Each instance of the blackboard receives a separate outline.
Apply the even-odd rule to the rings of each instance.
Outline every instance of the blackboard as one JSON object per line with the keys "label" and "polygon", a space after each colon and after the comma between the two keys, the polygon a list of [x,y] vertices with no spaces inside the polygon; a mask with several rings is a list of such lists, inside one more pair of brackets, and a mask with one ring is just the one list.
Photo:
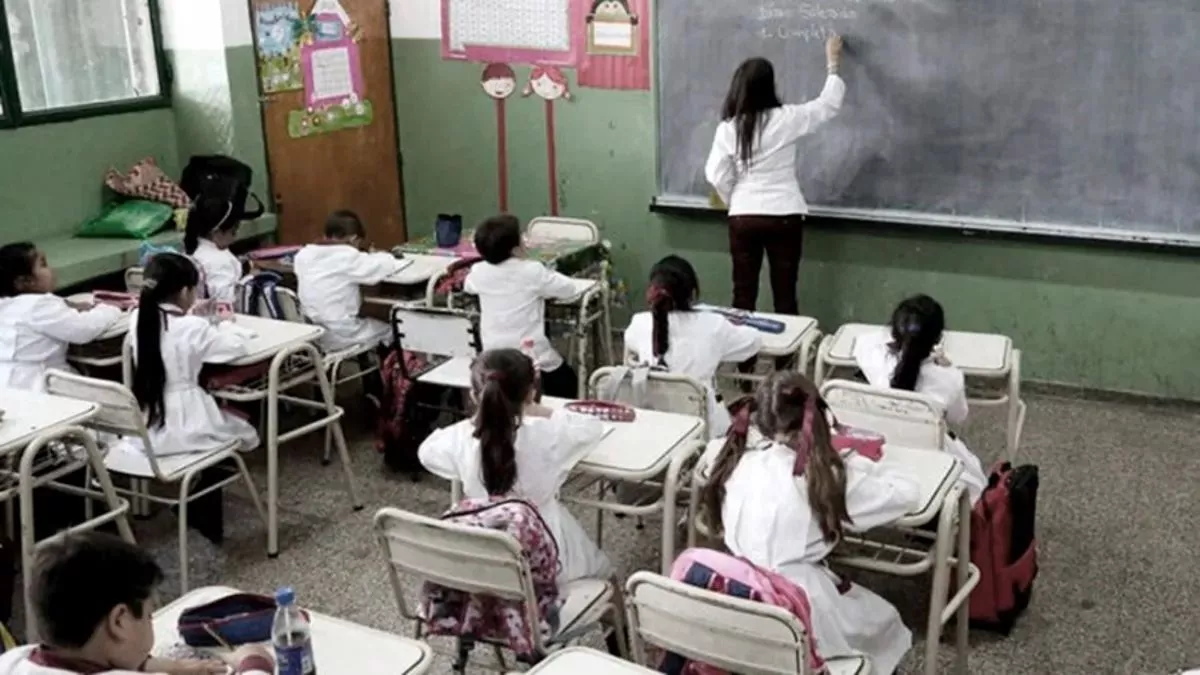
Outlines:
{"label": "blackboard", "polygon": [[771,58],[784,101],[797,103],[817,96],[824,79],[823,39],[833,31],[845,35],[847,50],[842,70],[848,89],[841,116],[799,144],[799,180],[815,214],[928,224],[1200,246],[1200,0],[658,0],[657,33],[660,206],[704,205],[710,192],[702,172],[729,80],[736,66],[748,56]]}

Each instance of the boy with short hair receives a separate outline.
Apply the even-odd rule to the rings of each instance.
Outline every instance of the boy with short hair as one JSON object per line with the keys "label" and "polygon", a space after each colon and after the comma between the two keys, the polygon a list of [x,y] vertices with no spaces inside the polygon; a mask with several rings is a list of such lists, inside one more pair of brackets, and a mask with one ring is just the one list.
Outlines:
{"label": "boy with short hair", "polygon": [[484,350],[506,348],[523,349],[530,342],[535,364],[541,372],[542,392],[547,395],[564,398],[576,398],[578,394],[578,377],[552,346],[545,332],[545,317],[544,304],[546,299],[570,299],[579,293],[571,278],[551,270],[541,263],[525,258],[519,220],[512,215],[502,214],[485,220],[475,229],[474,244],[483,260],[472,267],[464,282],[464,290],[479,297],[481,342]]}
{"label": "boy with short hair", "polygon": [[[95,673],[164,673],[170,675],[227,674],[229,668],[222,661],[173,660],[151,657],[154,639],[152,594],[164,575],[150,554],[119,538],[96,532],[85,532],[45,545],[38,555],[34,572],[33,607],[43,639],[41,644],[17,648],[0,656],[0,675],[89,675]],[[273,665],[261,650],[247,649],[234,653],[239,662],[234,672],[248,675],[273,672]]]}

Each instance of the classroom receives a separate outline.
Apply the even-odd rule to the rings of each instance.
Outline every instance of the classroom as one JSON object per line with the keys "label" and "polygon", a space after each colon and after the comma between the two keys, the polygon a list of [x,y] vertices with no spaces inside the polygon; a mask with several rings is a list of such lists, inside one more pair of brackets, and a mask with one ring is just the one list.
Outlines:
{"label": "classroom", "polygon": [[[126,672],[328,672],[867,673],[1184,673],[1200,666],[1196,626],[1197,513],[1200,296],[1194,292],[1200,204],[1200,88],[1194,80],[1200,8],[1185,0],[974,3],[928,0],[5,0],[0,3],[0,202],[0,494],[7,508],[0,548],[0,674]],[[75,645],[53,611],[74,605],[97,612]]]}

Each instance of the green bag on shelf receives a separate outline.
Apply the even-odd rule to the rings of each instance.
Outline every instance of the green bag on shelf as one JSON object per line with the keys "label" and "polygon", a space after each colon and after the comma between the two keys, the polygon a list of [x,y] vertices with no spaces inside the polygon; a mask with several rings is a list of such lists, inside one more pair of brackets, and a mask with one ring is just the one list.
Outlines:
{"label": "green bag on shelf", "polygon": [[76,236],[87,238],[108,238],[145,239],[162,230],[173,217],[173,208],[167,204],[142,200],[130,200],[109,207],[99,216],[83,225]]}

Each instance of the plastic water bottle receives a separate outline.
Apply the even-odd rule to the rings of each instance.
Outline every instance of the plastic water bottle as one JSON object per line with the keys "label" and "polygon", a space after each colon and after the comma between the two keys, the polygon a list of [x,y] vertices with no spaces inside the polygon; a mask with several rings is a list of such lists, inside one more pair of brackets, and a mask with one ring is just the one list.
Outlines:
{"label": "plastic water bottle", "polygon": [[278,675],[315,675],[316,671],[312,648],[310,624],[295,603],[295,591],[288,586],[276,591],[277,610],[274,617],[272,628],[272,640],[276,655],[277,671]]}

